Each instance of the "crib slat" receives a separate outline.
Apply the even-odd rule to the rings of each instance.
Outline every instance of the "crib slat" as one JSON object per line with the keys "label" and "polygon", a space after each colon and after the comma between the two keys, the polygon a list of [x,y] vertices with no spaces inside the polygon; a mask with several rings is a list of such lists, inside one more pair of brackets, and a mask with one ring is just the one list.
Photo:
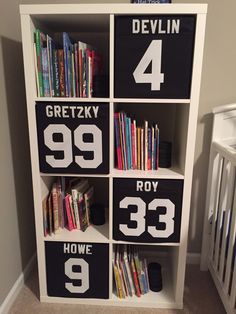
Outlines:
{"label": "crib slat", "polygon": [[[217,163],[218,161],[218,165],[216,173],[217,173],[217,177],[214,183],[214,186],[212,186],[211,194],[211,198],[212,196],[214,197],[213,208],[213,215],[212,224],[211,237],[210,246],[209,257],[209,261],[212,262],[213,260],[214,251],[215,245],[215,237],[216,227],[216,223],[218,216],[218,208],[220,191],[222,175],[222,171],[224,162],[224,160],[219,153],[215,161]],[[213,174],[214,176],[214,171]]]}
{"label": "crib slat", "polygon": [[220,241],[221,235],[223,214],[225,210],[226,206],[227,185],[229,169],[229,163],[224,161],[221,186],[220,191],[219,203],[218,208],[218,216],[216,230],[215,252],[214,254],[213,265],[215,269],[216,272],[218,272],[219,260],[220,245]]}
{"label": "crib slat", "polygon": [[230,306],[233,310],[235,307],[236,291],[236,283],[235,285],[236,281],[236,261],[234,260],[233,270],[232,277],[232,284],[230,296],[229,301],[230,299]]}
{"label": "crib slat", "polygon": [[221,243],[220,258],[219,273],[219,277],[221,282],[223,281],[223,277],[226,261],[226,255],[227,243],[229,235],[229,221],[232,207],[233,199],[234,188],[235,178],[235,168],[230,162],[229,165],[229,179],[227,183],[226,194],[227,201],[226,202],[226,207],[225,214],[223,231]]}
{"label": "crib slat", "polygon": [[225,279],[223,287],[225,291],[226,294],[228,294],[229,289],[230,279],[232,268],[232,260],[234,252],[234,248],[236,231],[236,187],[234,187],[234,198],[233,202],[231,218],[231,222],[228,247],[227,261],[226,266]]}

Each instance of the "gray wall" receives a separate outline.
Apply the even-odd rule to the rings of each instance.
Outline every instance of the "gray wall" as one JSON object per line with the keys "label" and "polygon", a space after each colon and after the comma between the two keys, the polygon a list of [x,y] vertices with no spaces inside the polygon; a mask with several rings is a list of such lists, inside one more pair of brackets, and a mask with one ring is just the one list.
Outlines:
{"label": "gray wall", "polygon": [[0,154],[0,244],[1,251],[0,266],[0,304],[1,304],[33,254],[35,250],[34,221],[31,180],[27,123],[26,114],[26,108],[24,88],[24,81],[22,55],[22,46],[20,40],[20,27],[17,1],[5,1],[0,1],[0,10],[1,14],[0,21],[0,129],[0,141],[1,145]]}
{"label": "gray wall", "polygon": [[[236,0],[228,0],[224,2],[218,0],[209,0],[205,2],[208,3],[208,10],[204,53],[200,99],[199,107],[195,156],[195,163],[194,167],[192,191],[190,224],[189,231],[189,252],[195,252],[199,253],[201,249],[203,218],[205,207],[205,201],[207,181],[207,176],[209,157],[209,151],[211,138],[212,118],[211,112],[213,107],[229,103],[236,102],[236,63],[235,59],[236,53],[236,44],[235,37],[236,21],[235,17],[236,7]],[[204,3],[203,1],[172,0],[175,3]]]}
{"label": "gray wall", "polygon": [[[14,0],[0,0],[0,7],[0,107],[0,142],[2,146],[0,156],[0,169],[1,173],[0,188],[1,197],[0,222],[0,246],[1,250],[0,267],[0,305],[26,265],[35,249],[34,223],[31,181],[25,99],[23,77],[23,70],[19,11],[18,7],[19,3],[63,3],[67,1],[26,0],[22,1]],[[195,155],[193,190],[191,205],[191,216],[189,238],[189,252],[199,253],[201,248],[201,242],[208,162],[212,120],[211,111],[214,106],[236,101],[236,64],[235,60],[236,52],[236,43],[235,38],[236,20],[234,16],[236,9],[236,0],[229,0],[225,3],[219,0],[208,0],[209,10],[207,21],[206,41],[204,55],[202,85],[201,92]],[[102,1],[103,3],[120,2],[126,3],[130,1],[120,1]],[[190,1],[173,0],[173,2],[189,3]],[[77,3],[82,1],[70,1],[70,3]],[[200,3],[205,1],[191,1],[195,3]],[[96,4],[100,1],[88,1]]]}

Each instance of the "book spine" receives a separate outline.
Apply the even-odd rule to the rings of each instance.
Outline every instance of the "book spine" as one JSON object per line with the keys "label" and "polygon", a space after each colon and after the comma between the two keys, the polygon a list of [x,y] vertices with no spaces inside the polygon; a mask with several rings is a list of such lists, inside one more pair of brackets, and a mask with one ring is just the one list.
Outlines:
{"label": "book spine", "polygon": [[121,112],[122,129],[123,145],[124,160],[125,168],[123,169],[128,170],[129,168],[128,153],[127,144],[126,127],[126,114],[123,112]]}
{"label": "book spine", "polygon": [[75,96],[78,97],[80,96],[79,87],[79,62],[78,49],[78,45],[76,42],[74,45],[74,50],[75,66],[75,87],[76,85],[75,90]]}
{"label": "book spine", "polygon": [[53,82],[54,86],[53,89],[53,93],[55,97],[59,97],[60,95],[60,88],[59,75],[58,58],[58,53],[56,49],[53,49],[52,53],[53,57]]}
{"label": "book spine", "polygon": [[90,210],[92,204],[93,204],[94,188],[95,187],[91,186],[88,191],[84,194],[85,199],[86,211],[88,225],[90,224],[91,218],[90,219],[91,215]]}
{"label": "book spine", "polygon": [[141,295],[140,287],[139,286],[137,273],[135,267],[134,259],[135,258],[131,257],[130,263],[132,271],[134,286],[135,286],[136,294],[139,298]]}
{"label": "book spine", "polygon": [[69,200],[70,196],[69,193],[65,198],[66,210],[68,221],[68,230],[70,231],[74,229],[74,227],[71,214],[71,210],[70,205],[71,207],[70,198]]}
{"label": "book spine", "polygon": [[82,49],[80,49],[80,45],[78,43],[78,49],[79,65],[79,94],[81,98],[83,95],[83,58]]}
{"label": "book spine", "polygon": [[152,129],[148,128],[148,154],[147,169],[150,170],[152,169],[152,137],[151,130]]}
{"label": "book spine", "polygon": [[61,97],[65,97],[65,79],[64,62],[64,53],[63,49],[58,49],[58,56],[59,72],[59,83],[60,95]]}
{"label": "book spine", "polygon": [[116,149],[117,155],[118,169],[121,170],[122,170],[122,160],[121,151],[120,136],[119,127],[119,123],[118,119],[119,119],[118,113],[114,113],[114,121],[115,137]]}
{"label": "book spine", "polygon": [[86,213],[86,207],[84,198],[83,193],[79,193],[78,200],[79,217],[80,221],[81,230],[84,231],[87,229],[88,225],[88,223]]}
{"label": "book spine", "polygon": [[146,277],[147,291],[151,290],[150,289],[148,275],[147,261],[144,257],[143,263],[145,276]]}
{"label": "book spine", "polygon": [[69,79],[68,72],[69,74],[68,66],[69,68],[68,53],[68,49],[66,41],[67,34],[64,31],[63,33],[63,45],[64,61],[64,69],[65,85],[65,96],[68,97],[69,97]]}
{"label": "book spine", "polygon": [[44,96],[43,83],[42,65],[41,45],[41,39],[40,30],[37,29],[35,35],[36,42],[36,46],[37,64],[39,88],[39,96],[42,97]]}
{"label": "book spine", "polygon": [[124,146],[123,133],[122,116],[121,113],[118,113],[119,128],[120,136],[120,145],[121,149],[122,165],[122,170],[126,170],[125,166],[125,164],[126,166],[125,161]]}
{"label": "book spine", "polygon": [[71,54],[71,95],[72,97],[76,97],[76,87],[75,72],[75,59],[74,50]]}
{"label": "book spine", "polygon": [[144,170],[148,170],[148,121],[145,121],[144,124]]}
{"label": "book spine", "polygon": [[49,215],[48,213],[49,219],[49,233],[51,236],[54,231],[53,213],[52,197],[52,193],[50,193],[48,199],[48,209]]}
{"label": "book spine", "polygon": [[36,82],[37,96],[40,97],[39,83],[38,76],[38,72],[37,59],[36,44],[36,42],[33,43],[34,56],[34,60],[35,72]]}
{"label": "book spine", "polygon": [[45,197],[42,202],[43,216],[43,224],[44,236],[47,236],[48,234],[48,218],[47,220],[48,214],[47,198],[48,197]]}
{"label": "book spine", "polygon": [[54,228],[54,232],[57,233],[59,232],[59,211],[58,200],[58,196],[56,186],[54,186],[52,190],[52,197],[53,213]]}
{"label": "book spine", "polygon": [[52,47],[52,38],[49,38],[51,37],[47,35],[47,45],[48,61],[49,78],[50,95],[52,97],[54,97],[54,90],[53,73],[53,64]]}
{"label": "book spine", "polygon": [[134,255],[134,261],[137,274],[139,285],[141,293],[142,294],[144,294],[144,290],[141,274],[141,269],[139,259],[137,255]]}
{"label": "book spine", "polygon": [[45,97],[49,97],[51,96],[50,93],[49,76],[48,59],[47,50],[48,49],[43,47],[41,50],[42,52],[42,65],[43,77],[43,81],[44,95]]}
{"label": "book spine", "polygon": [[140,169],[143,170],[144,170],[144,130],[145,129],[141,128],[140,141],[141,159],[140,157]]}
{"label": "book spine", "polygon": [[77,200],[78,195],[76,194],[78,194],[76,190],[72,190],[71,193],[72,191],[72,201],[74,212],[75,221],[76,227],[77,229],[81,229],[79,215],[78,202],[78,198]]}
{"label": "book spine", "polygon": [[137,131],[136,124],[136,120],[133,120],[133,126],[134,132],[133,130],[134,136],[133,142],[134,148],[134,169],[137,169]]}
{"label": "book spine", "polygon": [[156,126],[156,140],[157,138],[156,143],[156,170],[158,170],[159,166],[159,129],[157,125]]}

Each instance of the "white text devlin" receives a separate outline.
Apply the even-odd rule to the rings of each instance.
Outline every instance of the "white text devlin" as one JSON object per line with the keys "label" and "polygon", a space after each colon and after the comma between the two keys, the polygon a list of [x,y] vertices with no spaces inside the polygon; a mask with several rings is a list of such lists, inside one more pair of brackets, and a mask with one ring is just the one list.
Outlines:
{"label": "white text devlin", "polygon": [[135,34],[178,34],[180,30],[180,19],[169,19],[165,20],[159,19],[143,19],[141,20],[137,19],[133,19],[132,22],[132,33]]}

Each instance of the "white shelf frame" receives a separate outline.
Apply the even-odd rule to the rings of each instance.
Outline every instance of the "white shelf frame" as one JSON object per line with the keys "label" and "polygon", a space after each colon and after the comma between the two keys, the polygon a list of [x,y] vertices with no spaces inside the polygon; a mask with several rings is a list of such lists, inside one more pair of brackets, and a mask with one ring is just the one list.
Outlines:
{"label": "white shelf frame", "polygon": [[[74,303],[127,306],[167,308],[182,308],[183,304],[183,294],[185,271],[190,204],[191,189],[194,154],[199,98],[202,62],[206,18],[207,4],[168,4],[156,5],[110,4],[57,4],[53,5],[20,5],[23,44],[24,64],[29,131],[33,186],[35,213],[36,235],[38,260],[40,300],[45,302]],[[184,179],[183,203],[182,210],[180,242],[178,245],[170,243],[162,246],[172,246],[175,257],[172,258],[177,263],[173,266],[175,274],[175,292],[171,298],[163,293],[162,297],[157,297],[154,303],[152,298],[144,297],[135,300],[116,300],[112,296],[112,268],[110,263],[109,270],[109,284],[110,300],[47,297],[44,243],[45,239],[43,235],[42,221],[43,221],[41,205],[41,177],[54,176],[57,174],[42,174],[39,170],[39,165],[37,135],[35,113],[35,101],[42,102],[47,101],[51,102],[64,101],[99,102],[120,103],[126,102],[130,104],[143,102],[152,103],[162,103],[189,104],[190,108],[188,122],[188,130],[185,169],[183,174],[176,172],[171,173],[165,172],[157,172],[155,178]],[[195,14],[197,18],[192,78],[191,95],[190,99],[118,99],[114,98],[114,80],[113,76],[114,70],[114,15],[131,15],[138,14],[142,15],[151,14]],[[106,14],[110,16],[110,94],[108,98],[42,98],[36,97],[36,89],[34,68],[33,45],[32,46],[34,26],[31,18],[50,19],[50,16],[61,15],[71,17],[84,14]],[[108,243],[110,250],[110,260],[111,262],[111,249],[113,244],[118,242],[112,240],[112,210],[110,210],[109,221],[109,240],[105,239],[103,243]],[[106,176],[109,180],[110,191],[112,191],[112,177],[119,177],[119,173],[110,168],[110,173]],[[137,172],[125,172],[126,177],[131,177],[150,178],[150,173],[141,175]],[[109,201],[112,209],[112,192],[110,192]],[[110,153],[110,167],[112,164],[112,153]],[[113,136],[113,129],[110,122],[110,131]],[[157,244],[156,247],[161,246],[163,244]],[[91,175],[94,177],[100,177],[96,175]],[[109,142],[113,144],[113,139]]]}

